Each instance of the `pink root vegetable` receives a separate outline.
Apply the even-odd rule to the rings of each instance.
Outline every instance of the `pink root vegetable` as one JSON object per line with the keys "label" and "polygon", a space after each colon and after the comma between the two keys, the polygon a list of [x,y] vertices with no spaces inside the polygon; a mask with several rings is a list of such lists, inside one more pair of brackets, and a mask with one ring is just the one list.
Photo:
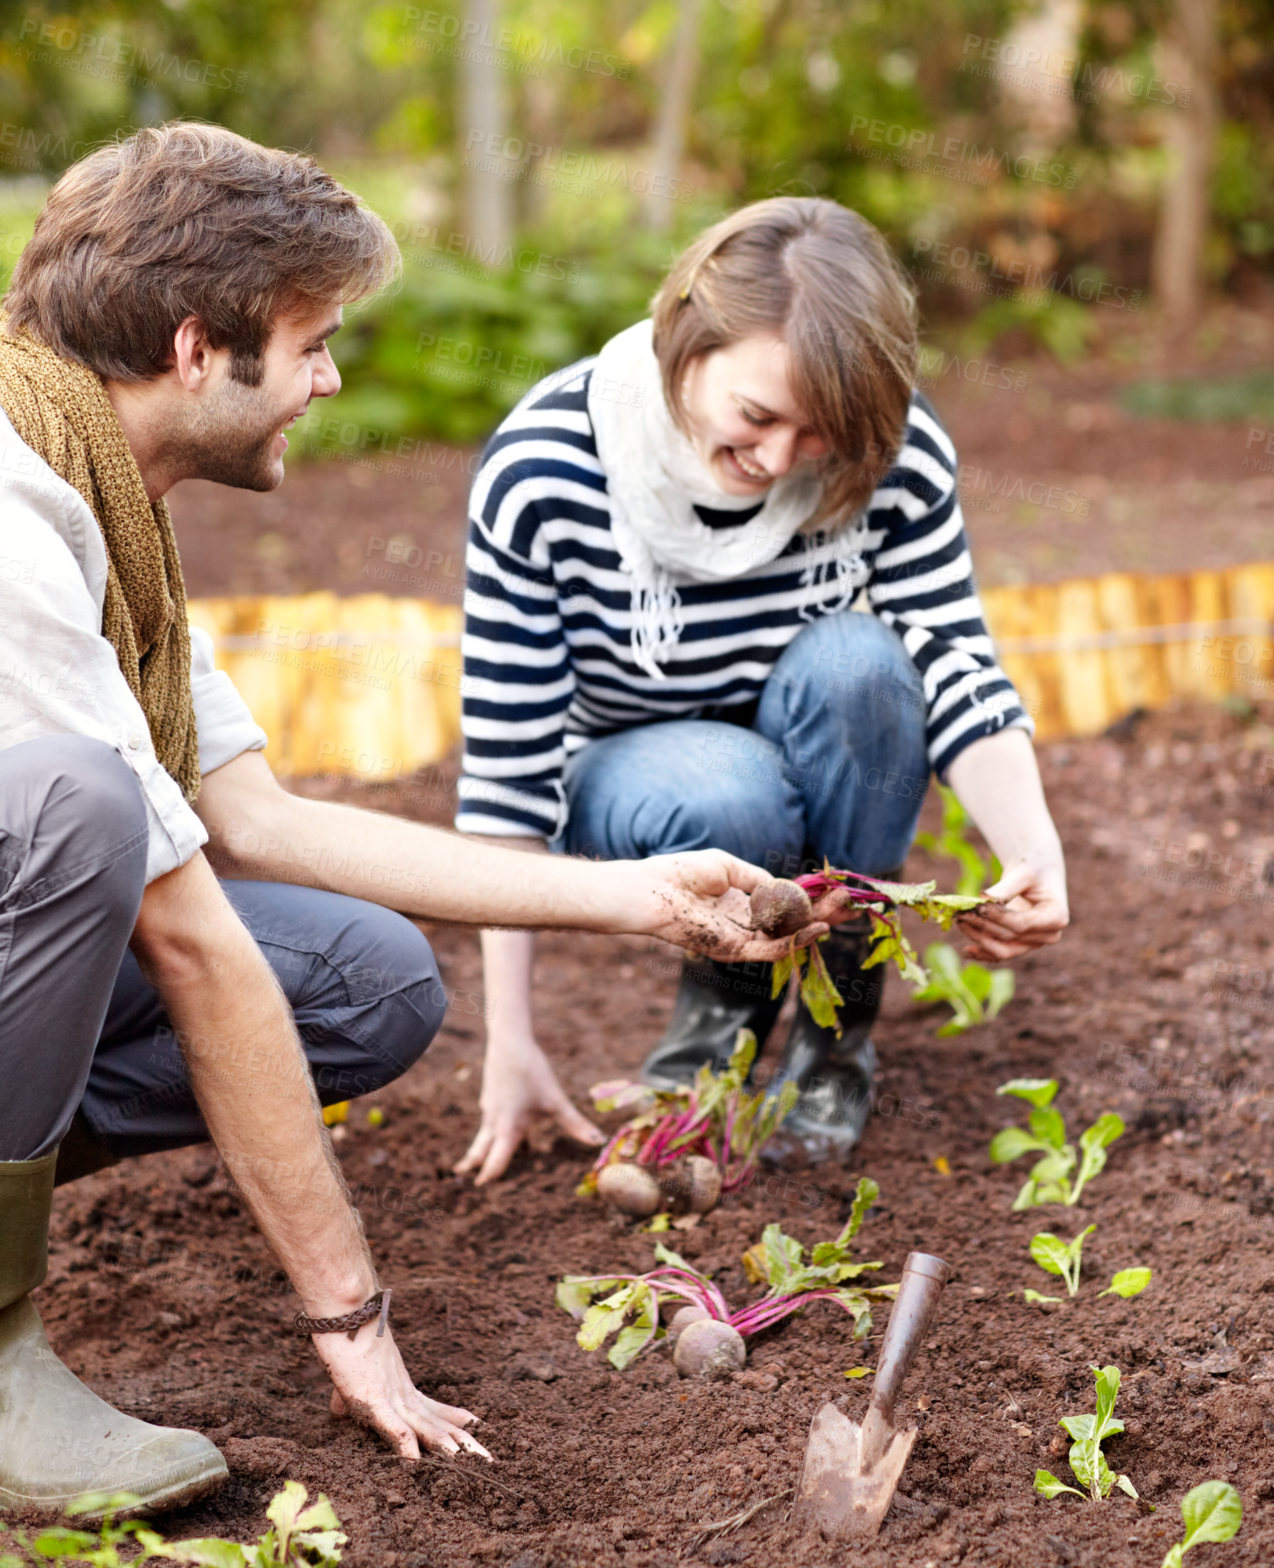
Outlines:
{"label": "pink root vegetable", "polygon": [[670,1343],[675,1345],[683,1331],[693,1323],[710,1320],[710,1315],[705,1307],[690,1305],[679,1307],[668,1323],[667,1333]]}
{"label": "pink root vegetable", "polygon": [[603,1200],[630,1217],[643,1218],[656,1214],[664,1204],[664,1195],[659,1179],[648,1169],[631,1163],[621,1162],[605,1166],[597,1175],[597,1191]]}
{"label": "pink root vegetable", "polygon": [[659,1181],[668,1209],[675,1213],[687,1212],[705,1215],[718,1205],[722,1191],[722,1172],[713,1160],[701,1155],[692,1155],[660,1172]]}
{"label": "pink root vegetable", "polygon": [[706,1317],[698,1321],[687,1324],[677,1338],[674,1353],[674,1365],[683,1376],[714,1380],[727,1377],[731,1372],[742,1369],[747,1358],[743,1337],[729,1323]]}
{"label": "pink root vegetable", "polygon": [[795,934],[811,922],[813,916],[810,896],[797,882],[777,878],[771,883],[758,886],[750,896],[751,928],[772,937],[782,937]]}

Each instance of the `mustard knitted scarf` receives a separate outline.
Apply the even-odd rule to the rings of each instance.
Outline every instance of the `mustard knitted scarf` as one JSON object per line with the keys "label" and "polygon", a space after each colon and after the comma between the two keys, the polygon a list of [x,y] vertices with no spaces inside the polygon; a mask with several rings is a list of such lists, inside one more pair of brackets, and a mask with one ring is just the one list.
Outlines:
{"label": "mustard knitted scarf", "polygon": [[101,633],[114,647],[122,672],[145,714],[158,760],[180,786],[187,801],[193,801],[201,786],[191,688],[191,660],[184,582],[166,502],[150,503],[137,465],[101,379],[91,370],[61,357],[25,333],[11,335],[0,330],[0,404],[20,438],[83,497],[101,528],[109,561]]}

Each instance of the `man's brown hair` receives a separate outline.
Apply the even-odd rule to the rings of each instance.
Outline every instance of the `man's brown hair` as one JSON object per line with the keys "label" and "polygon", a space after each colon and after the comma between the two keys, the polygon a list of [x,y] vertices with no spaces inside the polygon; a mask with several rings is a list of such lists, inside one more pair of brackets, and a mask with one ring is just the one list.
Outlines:
{"label": "man's brown hair", "polygon": [[264,370],[261,356],[279,314],[368,297],[392,277],[398,267],[398,249],[387,225],[308,157],[260,146],[222,127],[178,122],[143,130],[97,150],[69,168],[51,191],[31,239],[18,260],[4,304],[7,331],[26,331],[67,359],[79,362],[107,379],[130,383],[154,379],[171,363],[175,330],[189,316],[199,317],[214,348],[230,347],[232,376],[250,386],[260,385]]}
{"label": "man's brown hair", "polygon": [[785,341],[791,360],[793,397],[830,452],[822,461],[823,497],[815,521],[844,525],[860,512],[895,460],[903,439],[917,367],[917,322],[913,285],[879,233],[863,218],[829,199],[778,197],[754,203],[725,218],[696,239],[678,259],[653,301],[654,343],[669,411],[677,425],[687,430],[682,385],[692,360],[756,334],[778,335]]}

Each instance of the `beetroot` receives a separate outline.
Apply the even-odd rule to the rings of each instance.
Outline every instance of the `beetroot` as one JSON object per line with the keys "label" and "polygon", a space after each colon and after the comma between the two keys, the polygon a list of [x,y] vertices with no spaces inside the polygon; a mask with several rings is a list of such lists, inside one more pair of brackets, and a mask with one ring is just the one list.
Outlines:
{"label": "beetroot", "polygon": [[[900,909],[909,908],[923,919],[935,921],[946,931],[960,916],[988,902],[987,895],[937,894],[935,881],[917,884],[896,883],[825,865],[822,871],[800,875],[795,883],[810,900],[817,901],[832,890],[839,891],[842,912],[868,916],[872,946],[863,968],[893,960],[908,983],[923,987],[930,980],[899,920]],[[774,962],[773,993],[777,998],[795,971],[800,977],[801,998],[816,1024],[841,1032],[837,1008],[844,1004],[817,944],[807,949],[795,950]],[[757,899],[773,901],[781,882],[753,892],[753,925],[777,936],[800,928],[762,924],[767,917],[756,912]]]}
{"label": "beetroot", "polygon": [[715,1162],[702,1155],[692,1155],[659,1172],[659,1183],[669,1212],[704,1214],[710,1212],[719,1202],[722,1190],[722,1173]]}
{"label": "beetroot", "polygon": [[730,1372],[742,1369],[746,1360],[746,1350],[742,1336],[729,1323],[704,1316],[701,1320],[687,1324],[677,1338],[673,1357],[676,1368],[683,1375],[715,1380],[727,1377]]}
{"label": "beetroot", "polygon": [[637,1218],[649,1217],[659,1210],[664,1200],[662,1187],[656,1176],[646,1168],[627,1162],[609,1164],[597,1173],[597,1192],[604,1200],[625,1214]]}
{"label": "beetroot", "polygon": [[673,1315],[668,1324],[667,1333],[669,1341],[675,1345],[682,1332],[695,1322],[710,1320],[711,1316],[705,1307],[694,1305],[686,1305],[679,1308]]}
{"label": "beetroot", "polygon": [[777,879],[754,889],[750,897],[751,928],[775,938],[793,935],[811,923],[813,917],[812,902],[806,890],[796,882],[783,879]]}
{"label": "beetroot", "polygon": [[599,1193],[627,1213],[644,1216],[657,1211],[648,1207],[630,1208],[618,1196],[617,1182],[637,1179],[605,1175],[613,1168],[635,1164],[659,1183],[669,1211],[706,1213],[719,1202],[722,1194],[741,1189],[753,1178],[761,1152],[797,1099],[800,1091],[794,1082],[785,1083],[777,1095],[763,1090],[750,1095],[744,1088],[758,1049],[754,1034],[741,1029],[727,1068],[717,1074],[705,1063],[689,1086],[657,1090],[620,1080],[597,1085],[592,1092],[596,1110],[636,1112],[609,1140],[577,1190],[580,1197]]}
{"label": "beetroot", "polygon": [[660,1242],[655,1243],[656,1268],[640,1275],[568,1276],[558,1282],[556,1303],[578,1321],[577,1343],[586,1351],[595,1351],[613,1337],[607,1359],[620,1371],[660,1336],[660,1315],[674,1301],[684,1304],[673,1315],[667,1332],[675,1344],[674,1363],[684,1375],[719,1377],[744,1365],[744,1339],[768,1329],[816,1301],[826,1300],[839,1306],[853,1318],[853,1337],[860,1338],[871,1330],[871,1300],[896,1296],[898,1286],[872,1287],[859,1284],[860,1276],[880,1268],[880,1262],[855,1262],[850,1244],[879,1193],[875,1183],[864,1177],[858,1182],[849,1218],[836,1240],[814,1246],[807,1263],[803,1246],[774,1224],[766,1227],[761,1241],[743,1255],[744,1270],[755,1283],[769,1283],[763,1297],[734,1312],[714,1282]]}

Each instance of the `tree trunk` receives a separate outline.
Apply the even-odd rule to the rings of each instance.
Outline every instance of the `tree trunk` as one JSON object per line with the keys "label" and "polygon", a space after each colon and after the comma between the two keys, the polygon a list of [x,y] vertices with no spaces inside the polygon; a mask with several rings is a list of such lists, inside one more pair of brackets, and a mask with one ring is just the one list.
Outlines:
{"label": "tree trunk", "polygon": [[462,52],[461,133],[464,222],[469,241],[468,254],[489,267],[502,267],[511,252],[514,229],[514,202],[513,167],[503,153],[508,137],[508,118],[503,79],[494,40],[499,27],[499,0],[468,0],[465,17],[472,26],[472,37]]}
{"label": "tree trunk", "polygon": [[704,0],[681,0],[678,13],[678,24],[671,51],[668,71],[652,144],[650,186],[644,202],[645,226],[655,232],[665,232],[671,225],[673,197],[684,154],[687,123],[699,60],[699,31]]}
{"label": "tree trunk", "polygon": [[1167,335],[1176,337],[1196,323],[1203,304],[1205,247],[1210,213],[1210,193],[1218,118],[1214,73],[1217,48],[1217,0],[1175,0],[1171,32],[1160,49],[1161,73],[1177,94],[1178,104],[1168,110],[1164,142],[1170,158],[1170,171],[1163,193],[1152,259],[1152,287],[1163,314]]}

